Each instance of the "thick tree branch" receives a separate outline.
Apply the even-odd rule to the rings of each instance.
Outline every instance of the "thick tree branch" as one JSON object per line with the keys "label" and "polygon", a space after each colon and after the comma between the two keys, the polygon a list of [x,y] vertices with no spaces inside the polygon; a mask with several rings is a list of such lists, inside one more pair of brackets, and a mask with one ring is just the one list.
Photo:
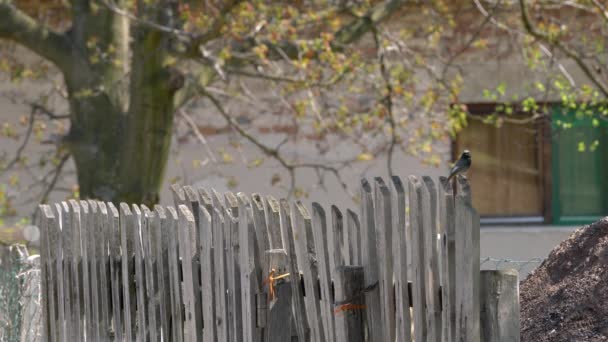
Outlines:
{"label": "thick tree branch", "polygon": [[597,78],[593,70],[583,59],[577,52],[569,48],[558,39],[538,30],[534,25],[529,15],[527,7],[525,4],[525,0],[519,0],[522,21],[526,30],[530,35],[539,40],[544,41],[557,48],[568,57],[575,61],[575,62],[594,85],[601,91],[603,95],[608,97],[608,88],[601,80]]}
{"label": "thick tree branch", "polygon": [[17,8],[11,3],[6,0],[0,0],[0,38],[12,40],[24,46],[53,63],[63,71],[71,64],[70,59],[71,44],[68,38],[64,35],[60,34],[41,24]]}

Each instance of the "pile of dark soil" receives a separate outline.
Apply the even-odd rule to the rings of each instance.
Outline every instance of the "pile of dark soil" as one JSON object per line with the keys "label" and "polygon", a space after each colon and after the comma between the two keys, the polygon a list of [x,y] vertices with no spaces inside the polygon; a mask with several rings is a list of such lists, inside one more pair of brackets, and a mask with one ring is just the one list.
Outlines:
{"label": "pile of dark soil", "polygon": [[608,341],[608,217],[579,229],[554,249],[543,263],[521,283],[520,290],[522,342],[565,341]]}

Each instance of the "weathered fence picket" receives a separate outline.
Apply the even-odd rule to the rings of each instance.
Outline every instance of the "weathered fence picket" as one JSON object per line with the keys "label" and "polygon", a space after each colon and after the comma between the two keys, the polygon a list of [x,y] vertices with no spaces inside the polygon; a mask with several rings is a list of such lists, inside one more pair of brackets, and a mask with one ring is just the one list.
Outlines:
{"label": "weathered fence picket", "polygon": [[453,188],[442,176],[437,186],[430,177],[409,177],[405,184],[395,175],[387,184],[380,178],[361,182],[360,215],[351,210],[341,211],[335,204],[327,209],[315,202],[309,210],[301,203],[257,195],[220,193],[212,189],[172,186],[175,206],[118,205],[95,201],[69,201],[40,207],[41,249],[44,324],[43,332],[47,341],[234,341],[311,341],[315,342],[374,341],[422,341],[445,342],[468,341],[519,341],[517,272],[479,272],[479,217],[471,206],[470,189],[464,177],[458,177]]}

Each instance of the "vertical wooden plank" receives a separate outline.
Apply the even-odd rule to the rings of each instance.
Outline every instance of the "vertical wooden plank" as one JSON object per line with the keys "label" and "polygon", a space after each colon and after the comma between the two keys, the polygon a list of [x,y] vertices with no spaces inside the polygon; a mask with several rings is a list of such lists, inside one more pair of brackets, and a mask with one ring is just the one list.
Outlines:
{"label": "vertical wooden plank", "polygon": [[185,192],[181,185],[176,184],[172,184],[170,187],[171,192],[174,200],[175,207],[177,207],[181,204],[185,204],[186,201]]}
{"label": "vertical wooden plank", "polygon": [[349,259],[347,231],[345,233],[343,222],[343,216],[340,210],[337,206],[333,205],[331,206],[332,228],[328,233],[329,259],[329,267],[331,278],[335,280],[336,267],[345,265],[345,260]]}
{"label": "vertical wooden plank", "polygon": [[470,189],[466,179],[458,175],[458,194],[455,200],[456,222],[455,236],[456,270],[456,318],[457,322],[456,333],[456,339],[475,342],[480,340],[479,305],[479,227],[479,217],[474,209],[470,205]]}
{"label": "vertical wooden plank", "polygon": [[134,254],[135,282],[136,313],[137,321],[136,337],[138,341],[149,341],[149,333],[147,315],[146,284],[144,272],[144,261],[143,238],[144,233],[142,212],[140,208],[136,204],[132,204],[132,211],[133,229],[129,232],[132,234]]}
{"label": "vertical wooden plank", "polygon": [[99,294],[99,315],[100,319],[99,326],[99,336],[100,340],[105,341],[109,339],[111,328],[111,283],[109,275],[108,237],[110,232],[107,207],[104,202],[90,201],[93,209],[93,202],[97,208],[95,231],[96,240],[95,247],[97,263],[96,268],[99,282],[95,293]]}
{"label": "vertical wooden plank", "polygon": [[70,278],[70,272],[71,248],[71,241],[69,241],[71,234],[71,230],[63,223],[66,221],[66,215],[63,211],[63,206],[65,202],[57,203],[51,208],[56,218],[56,229],[55,233],[58,241],[57,245],[54,249],[56,260],[55,266],[57,281],[57,319],[58,341],[66,342],[69,341],[71,330],[70,322],[71,312],[70,294],[66,287],[69,287],[71,283]]}
{"label": "vertical wooden plank", "polygon": [[261,273],[260,260],[255,252],[255,229],[253,217],[253,212],[249,198],[244,193],[237,193],[239,205],[239,232],[241,284],[242,288],[241,293],[243,332],[242,341],[248,341],[257,342],[261,341],[261,329],[257,327],[257,319],[256,294],[263,292],[259,287],[262,282],[260,277]]}
{"label": "vertical wooden plank", "polygon": [[377,261],[377,266],[379,270],[379,286],[382,308],[381,312],[385,341],[394,341],[395,327],[394,295],[393,288],[393,269],[392,246],[392,218],[391,197],[388,188],[384,182],[379,176],[374,179],[376,234],[376,243],[378,256]]}
{"label": "vertical wooden plank", "polygon": [[213,203],[212,198],[209,192],[205,188],[199,187],[198,189],[199,197],[201,200],[201,205],[203,205],[209,213],[212,212],[213,207]]}
{"label": "vertical wooden plank", "polygon": [[134,252],[133,231],[135,231],[135,220],[129,206],[125,203],[120,203],[120,227],[121,251],[122,261],[121,259],[122,283],[123,312],[125,335],[125,341],[135,341],[135,321],[136,307],[134,271],[135,267]]}
{"label": "vertical wooden plank", "polygon": [[455,245],[455,219],[454,198],[453,194],[452,183],[447,181],[447,177],[440,177],[440,183],[439,200],[441,244],[442,278],[442,309],[443,331],[443,342],[455,342],[456,317],[455,301],[456,292]]}
{"label": "vertical wooden plank", "polygon": [[198,227],[197,221],[199,216],[198,211],[201,202],[197,191],[196,191],[190,186],[184,186],[183,189],[185,193],[188,207],[194,217],[195,223],[194,229],[190,233],[190,240],[192,243],[192,251],[193,255],[192,260],[192,275],[194,290],[194,301],[195,319],[198,325],[201,329],[203,328],[202,315],[202,296],[200,280],[200,252],[198,246],[200,246],[200,233],[197,231]]}
{"label": "vertical wooden plank", "polygon": [[83,339],[85,335],[84,325],[83,292],[83,275],[79,268],[83,266],[82,263],[81,232],[80,207],[75,200],[69,200],[70,209],[64,211],[69,217],[71,232],[71,240],[72,244],[71,249],[72,254],[71,273],[71,282],[70,287],[72,294],[72,322],[75,340]]}
{"label": "vertical wooden plank", "polygon": [[406,196],[404,187],[401,179],[397,176],[392,176],[391,180],[393,196],[393,219],[392,248],[394,260],[394,270],[396,313],[396,335],[397,341],[411,341],[411,332],[410,301],[408,287],[408,251],[411,246],[407,238],[406,225]]}
{"label": "vertical wooden plank", "polygon": [[426,287],[425,267],[424,256],[424,235],[423,226],[424,222],[423,215],[422,192],[422,185],[416,176],[409,176],[408,182],[409,204],[410,234],[407,241],[411,241],[412,263],[412,291],[413,313],[415,341],[427,341],[428,335],[428,328],[426,322]]}
{"label": "vertical wooden plank", "polygon": [[91,217],[87,201],[73,201],[72,206],[76,205],[80,207],[80,218],[79,222],[80,238],[81,260],[81,271],[80,286],[81,292],[80,294],[82,299],[81,304],[84,309],[84,329],[87,339],[96,339],[97,324],[98,322],[93,315],[94,308],[91,293],[91,256],[93,250],[91,237],[92,231]]}
{"label": "vertical wooden plank", "polygon": [[76,305],[72,306],[73,299],[75,294],[74,289],[72,286],[73,269],[72,265],[74,261],[73,245],[72,228],[68,204],[65,202],[55,204],[55,212],[57,215],[57,219],[61,226],[61,248],[57,254],[62,257],[57,263],[57,269],[63,274],[63,278],[59,284],[59,295],[63,297],[63,302],[59,304],[59,312],[58,316],[60,321],[63,321],[63,329],[64,333],[62,337],[63,341],[71,341],[80,337],[76,334],[75,317],[75,313]]}
{"label": "vertical wooden plank", "polygon": [[158,261],[156,253],[157,249],[153,237],[153,230],[155,225],[156,217],[152,211],[146,206],[141,204],[142,216],[142,238],[144,270],[144,275],[146,287],[145,291],[147,306],[147,323],[148,333],[150,341],[159,342],[161,338],[160,325],[159,318],[160,320],[159,305],[160,297],[158,294],[158,285],[156,281],[156,269]]}
{"label": "vertical wooden plank", "polygon": [[362,252],[361,256],[364,269],[365,287],[366,291],[365,294],[366,314],[368,326],[369,336],[374,336],[377,341],[384,341],[384,326],[382,320],[380,295],[379,286],[378,261],[375,226],[374,209],[371,186],[366,179],[362,179],[361,184],[361,247]]}
{"label": "vertical wooden plank", "polygon": [[283,242],[281,229],[280,225],[279,204],[277,200],[273,196],[268,196],[267,199],[268,206],[267,217],[267,223],[270,245],[270,249],[282,249],[284,245]]}
{"label": "vertical wooden plank", "polygon": [[43,340],[52,342],[60,340],[57,330],[58,329],[56,295],[56,275],[57,277],[55,266],[56,262],[56,252],[59,242],[57,238],[58,223],[55,216],[52,211],[51,207],[47,205],[39,205],[38,212],[38,220],[37,224],[40,230],[41,235],[41,258],[40,262],[41,272],[41,287],[43,311],[43,317],[42,336]]}
{"label": "vertical wooden plank", "polygon": [[[319,277],[319,264],[317,261],[317,254],[315,250],[315,243],[311,219],[308,210],[299,202],[295,203],[293,231],[294,239],[294,248],[296,252],[299,268],[301,269],[304,282],[305,297],[304,298],[307,317],[310,330],[310,338],[314,341],[322,341],[326,340],[324,331],[323,316],[321,315],[320,298],[317,288],[317,280]],[[318,212],[317,215],[322,215]]]}
{"label": "vertical wooden plank", "polygon": [[[191,240],[192,231],[195,230],[195,220],[190,210],[184,205],[180,205],[178,209],[179,225],[178,230],[179,246],[179,250],[182,263],[182,272],[183,276],[182,291],[184,310],[184,340],[193,342],[200,340],[199,333],[202,332],[202,318],[199,317],[202,312],[197,313],[196,309],[195,279],[193,279],[193,261],[194,257],[195,241]],[[196,282],[198,285],[198,280]]]}
{"label": "vertical wooden plank", "polygon": [[156,219],[151,230],[152,237],[156,251],[157,260],[156,265],[156,282],[158,285],[159,315],[159,319],[162,336],[162,340],[166,341],[170,340],[172,336],[170,332],[170,308],[171,304],[170,291],[169,258],[168,254],[169,238],[169,225],[167,221],[166,211],[161,205],[155,205],[154,210]]}
{"label": "vertical wooden plank", "polygon": [[168,259],[169,257],[168,268],[170,277],[171,309],[171,319],[170,321],[171,337],[170,341],[184,342],[183,327],[183,316],[182,293],[181,276],[179,255],[180,257],[180,246],[178,240],[178,214],[174,207],[168,206],[166,211],[167,217],[167,228],[169,245],[168,246]]}
{"label": "vertical wooden plank", "polygon": [[[236,291],[234,275],[235,264],[234,259],[234,252],[232,238],[234,231],[238,230],[238,220],[232,215],[232,211],[226,208],[225,215],[226,222],[225,224],[224,237],[225,251],[226,289],[227,287],[226,296],[226,304],[228,319],[229,340],[233,341],[236,337],[235,334],[237,334],[236,320],[236,308],[235,293]],[[241,335],[239,330],[238,335],[239,337]]]}
{"label": "vertical wooden plank", "polygon": [[107,203],[108,215],[109,254],[111,288],[112,304],[112,320],[115,339],[119,341],[127,340],[123,336],[124,319],[122,296],[121,292],[122,286],[122,258],[126,258],[128,254],[121,247],[121,241],[120,218],[118,210],[112,202]]}
{"label": "vertical wooden plank", "polygon": [[86,324],[90,326],[91,335],[87,338],[96,341],[100,340],[101,309],[100,298],[101,294],[99,291],[99,274],[97,268],[98,260],[98,245],[103,243],[98,235],[97,203],[94,201],[81,201],[81,205],[83,209],[89,207],[83,211],[83,228],[87,227],[82,231],[86,231],[86,239],[84,243],[87,245],[86,252],[88,258],[89,282],[88,292],[90,297],[89,308],[91,312],[91,321]]}
{"label": "vertical wooden plank", "polygon": [[349,259],[350,265],[362,265],[361,256],[361,242],[360,235],[361,237],[359,219],[356,213],[349,209],[347,211],[347,221],[348,241],[350,260]]}
{"label": "vertical wooden plank", "polygon": [[427,289],[426,293],[427,303],[427,323],[430,341],[441,342],[442,322],[439,271],[439,260],[437,247],[437,191],[434,183],[429,176],[422,176],[423,185],[422,189],[424,249],[424,255],[426,274],[426,283]]}
{"label": "vertical wooden plank", "polygon": [[202,297],[203,341],[216,341],[215,305],[214,287],[215,283],[214,262],[212,232],[212,217],[204,206],[199,206],[198,213],[199,217],[197,221],[199,226],[198,229],[200,236],[199,240],[201,245],[198,247],[200,250],[200,272],[202,288]]}
{"label": "vertical wooden plank", "polygon": [[[318,268],[319,284],[321,293],[320,308],[321,325],[320,326],[322,336],[321,340],[334,341],[333,316],[331,294],[331,280],[329,258],[330,252],[328,246],[329,233],[327,231],[326,213],[320,203],[312,202],[312,208],[313,215],[312,220],[312,230],[313,240],[308,241],[308,258],[307,262],[311,263],[316,259]],[[312,280],[317,279],[313,273]],[[306,237],[310,239],[310,235]]]}
{"label": "vertical wooden plank", "polygon": [[[266,262],[266,251],[270,249],[270,243],[268,229],[266,220],[264,200],[259,194],[252,194],[251,199],[251,204],[253,216],[256,242],[254,246],[254,253],[259,261],[260,267],[255,270],[261,273],[258,274],[259,284],[269,275],[268,265]],[[268,298],[267,287],[263,287],[256,295],[257,327],[262,329],[262,334],[264,331],[264,327],[266,327],[267,318],[269,314],[268,309]]]}
{"label": "vertical wooden plank", "polygon": [[[269,297],[269,313],[267,321],[267,326],[265,340],[266,342],[281,341],[291,341],[291,330],[290,319],[292,315],[291,309],[292,295],[292,288],[285,278],[274,281],[267,277],[267,286],[274,288],[274,298]],[[268,265],[268,269],[273,270],[272,274],[276,277],[286,274],[288,269],[287,255],[284,249],[271,249],[266,252],[266,258]]]}
{"label": "vertical wooden plank", "polygon": [[284,239],[285,243],[285,248],[288,258],[288,268],[290,280],[292,296],[292,302],[294,317],[294,321],[297,334],[299,341],[307,341],[308,325],[306,321],[306,311],[304,305],[304,295],[302,291],[300,283],[299,260],[296,255],[295,243],[296,235],[294,231],[294,226],[292,225],[291,210],[287,201],[282,199],[280,203],[280,222],[286,235]]}
{"label": "vertical wooden plank", "polygon": [[350,310],[339,311],[335,313],[336,337],[336,342],[361,342],[365,341],[364,325],[363,318],[363,311],[357,308],[362,307],[364,298],[362,295],[364,288],[364,271],[362,266],[339,266],[336,270],[335,289],[336,304],[339,305],[351,304],[354,309]]}
{"label": "vertical wooden plank", "polygon": [[217,331],[217,340],[220,342],[228,341],[228,329],[226,301],[226,280],[224,244],[224,236],[223,231],[225,228],[225,221],[223,212],[216,208],[214,208],[212,215],[213,254],[214,254],[214,285],[215,308],[216,316],[215,323]]}
{"label": "vertical wooden plank", "polygon": [[239,342],[243,341],[243,321],[241,320],[242,312],[242,300],[241,291],[243,290],[241,282],[241,273],[240,252],[241,248],[240,243],[240,236],[239,229],[241,229],[239,222],[241,220],[246,220],[244,213],[239,212],[239,204],[236,196],[230,192],[225,193],[226,202],[234,220],[231,220],[232,226],[230,230],[230,237],[231,245],[229,251],[231,262],[231,269],[232,282],[231,287],[235,289],[232,299],[233,299],[232,305],[234,314],[233,317],[234,325],[233,329],[236,333],[233,335],[233,340]]}
{"label": "vertical wooden plank", "polygon": [[481,271],[480,278],[480,311],[481,341],[488,342],[520,342],[520,318],[518,278],[518,271],[512,270],[487,270]]}

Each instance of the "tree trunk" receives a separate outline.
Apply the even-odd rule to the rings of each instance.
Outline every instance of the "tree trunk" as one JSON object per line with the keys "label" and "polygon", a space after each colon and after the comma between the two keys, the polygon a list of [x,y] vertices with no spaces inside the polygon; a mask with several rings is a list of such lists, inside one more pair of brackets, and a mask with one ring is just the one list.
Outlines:
{"label": "tree trunk", "polygon": [[[106,18],[98,13],[89,21],[83,22],[80,30],[77,21],[71,38],[79,48],[73,50],[80,55],[84,49],[88,58],[65,75],[68,88],[72,116],[71,129],[66,141],[76,165],[81,197],[115,202],[140,203],[150,205],[157,203],[170,148],[173,118],[173,100],[175,91],[181,87],[179,74],[164,65],[169,39],[159,31],[142,28],[135,29],[135,37],[129,45],[129,27],[124,18],[108,12]],[[95,51],[112,51],[108,60],[95,63]],[[111,29],[104,29],[105,35],[100,38],[92,27],[105,25]],[[94,48],[90,47],[91,38],[98,44]]]}

